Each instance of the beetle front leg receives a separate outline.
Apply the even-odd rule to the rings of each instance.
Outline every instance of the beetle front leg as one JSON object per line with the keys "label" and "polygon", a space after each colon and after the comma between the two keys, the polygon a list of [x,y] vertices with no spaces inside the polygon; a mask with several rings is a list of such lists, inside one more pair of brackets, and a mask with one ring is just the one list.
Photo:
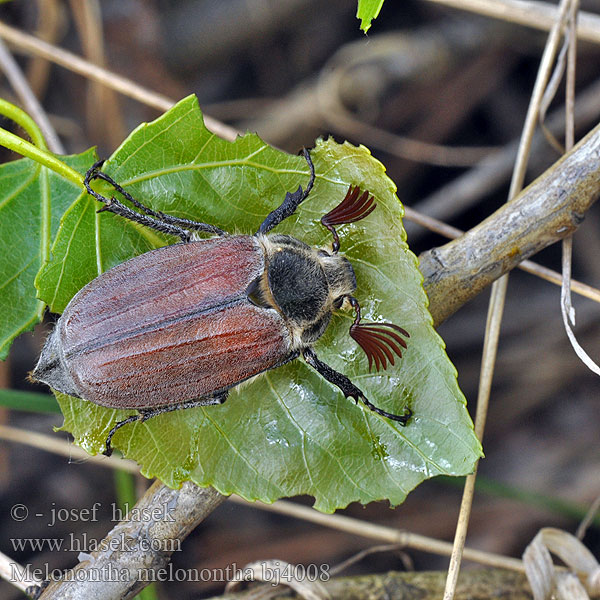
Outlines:
{"label": "beetle front leg", "polygon": [[328,365],[320,360],[313,349],[309,347],[303,350],[303,356],[306,362],[318,372],[326,380],[339,388],[346,397],[352,397],[357,402],[359,400],[372,411],[380,415],[400,423],[400,425],[405,426],[412,415],[412,411],[406,407],[403,415],[396,415],[385,411],[372,404],[358,387],[354,385],[348,377],[336,371]]}
{"label": "beetle front leg", "polygon": [[315,179],[315,170],[308,150],[303,149],[303,154],[308,164],[310,172],[310,179],[304,191],[300,185],[294,193],[287,192],[285,197],[283,203],[277,208],[269,213],[261,225],[257,233],[265,234],[294,213],[298,207],[308,196],[313,186]]}
{"label": "beetle front leg", "polygon": [[144,423],[151,418],[169,412],[202,406],[220,405],[226,401],[229,391],[224,391],[205,398],[202,398],[175,405],[166,406],[150,409],[140,409],[138,414],[130,416],[123,420],[116,423],[109,433],[105,442],[105,449],[103,453],[106,456],[111,456],[113,449],[111,444],[114,434],[122,427],[130,423],[137,421]]}

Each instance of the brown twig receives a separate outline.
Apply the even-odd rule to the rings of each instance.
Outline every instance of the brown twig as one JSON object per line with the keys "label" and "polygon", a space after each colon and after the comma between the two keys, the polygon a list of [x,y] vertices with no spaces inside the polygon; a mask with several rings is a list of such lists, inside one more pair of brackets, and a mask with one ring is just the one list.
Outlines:
{"label": "brown twig", "polygon": [[[482,15],[495,18],[545,31],[549,31],[557,20],[558,10],[557,6],[545,1],[529,0],[430,0],[428,1],[465,11],[469,11]],[[579,40],[600,43],[600,17],[596,14],[581,11],[577,29],[577,36]]]}
{"label": "brown twig", "polygon": [[133,597],[150,582],[161,578],[173,552],[179,549],[181,541],[218,506],[227,499],[212,488],[201,488],[191,483],[184,483],[181,489],[173,490],[156,481],[132,510],[133,516],[120,522],[100,544],[99,549],[77,565],[73,571],[65,573],[64,579],[49,583],[39,600],[125,600]]}
{"label": "brown twig", "polygon": [[420,255],[420,268],[425,278],[425,286],[430,299],[430,309],[437,326],[503,274],[518,266],[520,262],[544,248],[574,232],[600,193],[600,168],[595,157],[600,150],[600,125],[594,129],[572,150],[515,198],[461,237],[443,246],[426,251]]}

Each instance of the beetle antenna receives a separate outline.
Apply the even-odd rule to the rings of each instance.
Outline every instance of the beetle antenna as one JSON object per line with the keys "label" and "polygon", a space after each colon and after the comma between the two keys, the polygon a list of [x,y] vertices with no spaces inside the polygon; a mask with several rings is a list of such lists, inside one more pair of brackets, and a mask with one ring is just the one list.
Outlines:
{"label": "beetle antenna", "polygon": [[361,189],[357,186],[350,185],[347,194],[341,203],[321,218],[321,222],[332,234],[334,239],[333,244],[333,253],[337,253],[340,247],[340,243],[338,234],[333,226],[355,222],[368,216],[376,207],[373,196],[369,196],[369,192],[366,191],[361,194]]}
{"label": "beetle antenna", "polygon": [[391,323],[380,323],[360,324],[361,316],[359,303],[353,296],[347,296],[355,311],[356,317],[354,322],[350,328],[350,335],[360,346],[367,356],[369,363],[369,372],[374,362],[377,372],[381,368],[385,370],[388,365],[388,360],[391,365],[395,365],[395,354],[402,359],[402,348],[407,349],[406,341],[400,336],[410,337],[409,333],[401,327]]}
{"label": "beetle antenna", "polygon": [[[85,175],[84,182],[87,192],[104,205],[98,212],[108,211],[161,232],[179,237],[184,243],[191,240],[190,230],[200,231],[219,236],[226,235],[226,232],[215,226],[208,224],[171,216],[159,211],[152,210],[137,200],[119,184],[108,175],[99,170],[105,160],[101,159],[92,165]],[[91,188],[90,182],[95,179],[102,179],[108,183],[127,200],[146,214],[141,214],[127,207],[114,197],[108,199]]]}

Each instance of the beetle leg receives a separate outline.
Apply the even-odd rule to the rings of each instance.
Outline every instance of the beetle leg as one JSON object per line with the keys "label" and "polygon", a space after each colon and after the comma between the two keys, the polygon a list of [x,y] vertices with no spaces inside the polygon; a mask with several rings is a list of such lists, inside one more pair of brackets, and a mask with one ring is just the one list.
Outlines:
{"label": "beetle leg", "polygon": [[178,404],[149,409],[140,409],[138,413],[116,423],[109,433],[105,442],[105,449],[103,454],[110,457],[113,451],[111,444],[112,439],[115,433],[122,427],[132,422],[139,421],[143,423],[153,417],[169,412],[202,406],[219,405],[226,401],[229,391],[223,391],[207,397]]}
{"label": "beetle leg", "polygon": [[280,362],[276,364],[272,367],[269,369],[275,369],[289,363],[299,357],[300,353],[301,352],[297,350],[292,352],[287,356]]}
{"label": "beetle leg", "polygon": [[113,454],[113,449],[111,443],[113,437],[116,432],[123,426],[135,421],[139,419],[141,415],[140,414],[136,414],[116,423],[116,424],[110,431],[105,441],[105,449],[103,453],[105,456],[109,457]]}
{"label": "beetle leg", "polygon": [[315,171],[313,163],[308,150],[304,148],[302,153],[308,164],[310,172],[310,179],[304,191],[300,185],[294,193],[287,192],[285,198],[279,207],[269,213],[261,225],[257,233],[265,234],[294,213],[298,207],[308,196],[313,186],[315,179]]}
{"label": "beetle leg", "polygon": [[303,349],[303,354],[305,361],[319,373],[326,380],[339,388],[346,397],[352,397],[356,402],[360,401],[371,410],[380,415],[400,423],[400,425],[405,426],[412,415],[412,411],[406,407],[403,415],[396,415],[382,410],[371,403],[360,389],[352,383],[350,379],[344,375],[336,371],[318,358],[314,350],[310,347]]}
{"label": "beetle leg", "polygon": [[[161,232],[177,236],[185,243],[191,240],[190,230],[199,231],[221,236],[227,233],[213,225],[175,217],[149,208],[134,198],[119,184],[106,174],[99,170],[103,160],[97,162],[87,171],[84,182],[87,192],[105,205],[99,212],[107,210],[113,213]],[[94,179],[101,179],[109,183],[131,203],[145,213],[145,215],[130,209],[114,197],[108,199],[91,189],[90,182]]]}

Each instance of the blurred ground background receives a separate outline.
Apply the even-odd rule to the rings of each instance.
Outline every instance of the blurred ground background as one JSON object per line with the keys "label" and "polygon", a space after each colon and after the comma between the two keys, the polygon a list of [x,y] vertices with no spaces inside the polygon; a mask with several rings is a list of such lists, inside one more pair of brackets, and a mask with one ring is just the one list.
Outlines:
{"label": "blurred ground background", "polygon": [[[545,39],[543,32],[447,9],[423,0],[388,1],[366,37],[358,28],[355,2],[303,0],[109,0],[88,3],[99,12],[90,22],[80,1],[13,1],[0,6],[0,19],[90,59],[103,58],[106,67],[174,100],[195,92],[205,112],[242,130],[256,131],[268,142],[293,153],[322,134],[367,145],[385,165],[403,203],[466,230],[506,201],[511,165]],[[542,525],[573,530],[600,491],[599,380],[576,359],[564,332],[560,315],[559,288],[520,271],[511,275],[482,462],[467,545],[517,557]],[[110,527],[109,508],[115,497],[113,474],[108,470],[4,441],[0,445],[0,550],[22,563],[61,569],[75,565],[77,552],[15,552],[9,538],[82,536],[100,540]],[[372,542],[227,501],[188,539],[173,560],[177,568],[214,568],[271,558],[306,564],[336,564]],[[137,102],[109,92],[62,68],[17,55],[68,150],[75,153],[97,144],[101,156],[108,156],[135,126],[160,114]],[[452,540],[461,496],[461,482],[437,479],[423,483],[394,511],[385,504],[351,505],[345,514],[446,540]],[[475,403],[488,296],[485,292],[440,327],[472,412]],[[600,47],[581,42],[577,68],[578,105],[587,109],[576,121],[579,138],[600,120]],[[574,241],[574,277],[600,287],[600,213],[597,207],[588,214]],[[403,569],[446,569],[447,558],[411,551],[373,554],[351,568],[346,574]],[[46,330],[42,327],[15,342],[9,361],[0,367],[1,384],[27,390],[26,373],[33,367]],[[85,508],[101,501],[100,520],[94,523],[60,523],[50,530],[42,518],[15,522],[8,510],[18,502],[47,515],[49,508]],[[600,358],[600,306],[575,295],[578,338],[592,356]],[[159,598],[200,598],[221,592],[223,583],[171,582],[158,587]],[[1,410],[1,422],[49,434],[63,419],[54,416]],[[444,242],[443,238],[407,222],[408,240],[415,254]],[[532,155],[529,182],[556,160],[559,154],[542,140]],[[559,271],[560,248],[556,245],[534,259]],[[597,556],[600,549],[598,519],[584,540]],[[0,581],[0,598],[20,598],[16,589]],[[550,120],[559,118],[563,109],[560,96],[549,109]],[[465,178],[479,172],[479,190],[466,190]],[[582,10],[600,12],[598,0],[582,0]],[[5,80],[0,78],[0,97],[14,98]],[[414,146],[398,136],[442,146]],[[488,167],[478,164],[487,155]]]}

